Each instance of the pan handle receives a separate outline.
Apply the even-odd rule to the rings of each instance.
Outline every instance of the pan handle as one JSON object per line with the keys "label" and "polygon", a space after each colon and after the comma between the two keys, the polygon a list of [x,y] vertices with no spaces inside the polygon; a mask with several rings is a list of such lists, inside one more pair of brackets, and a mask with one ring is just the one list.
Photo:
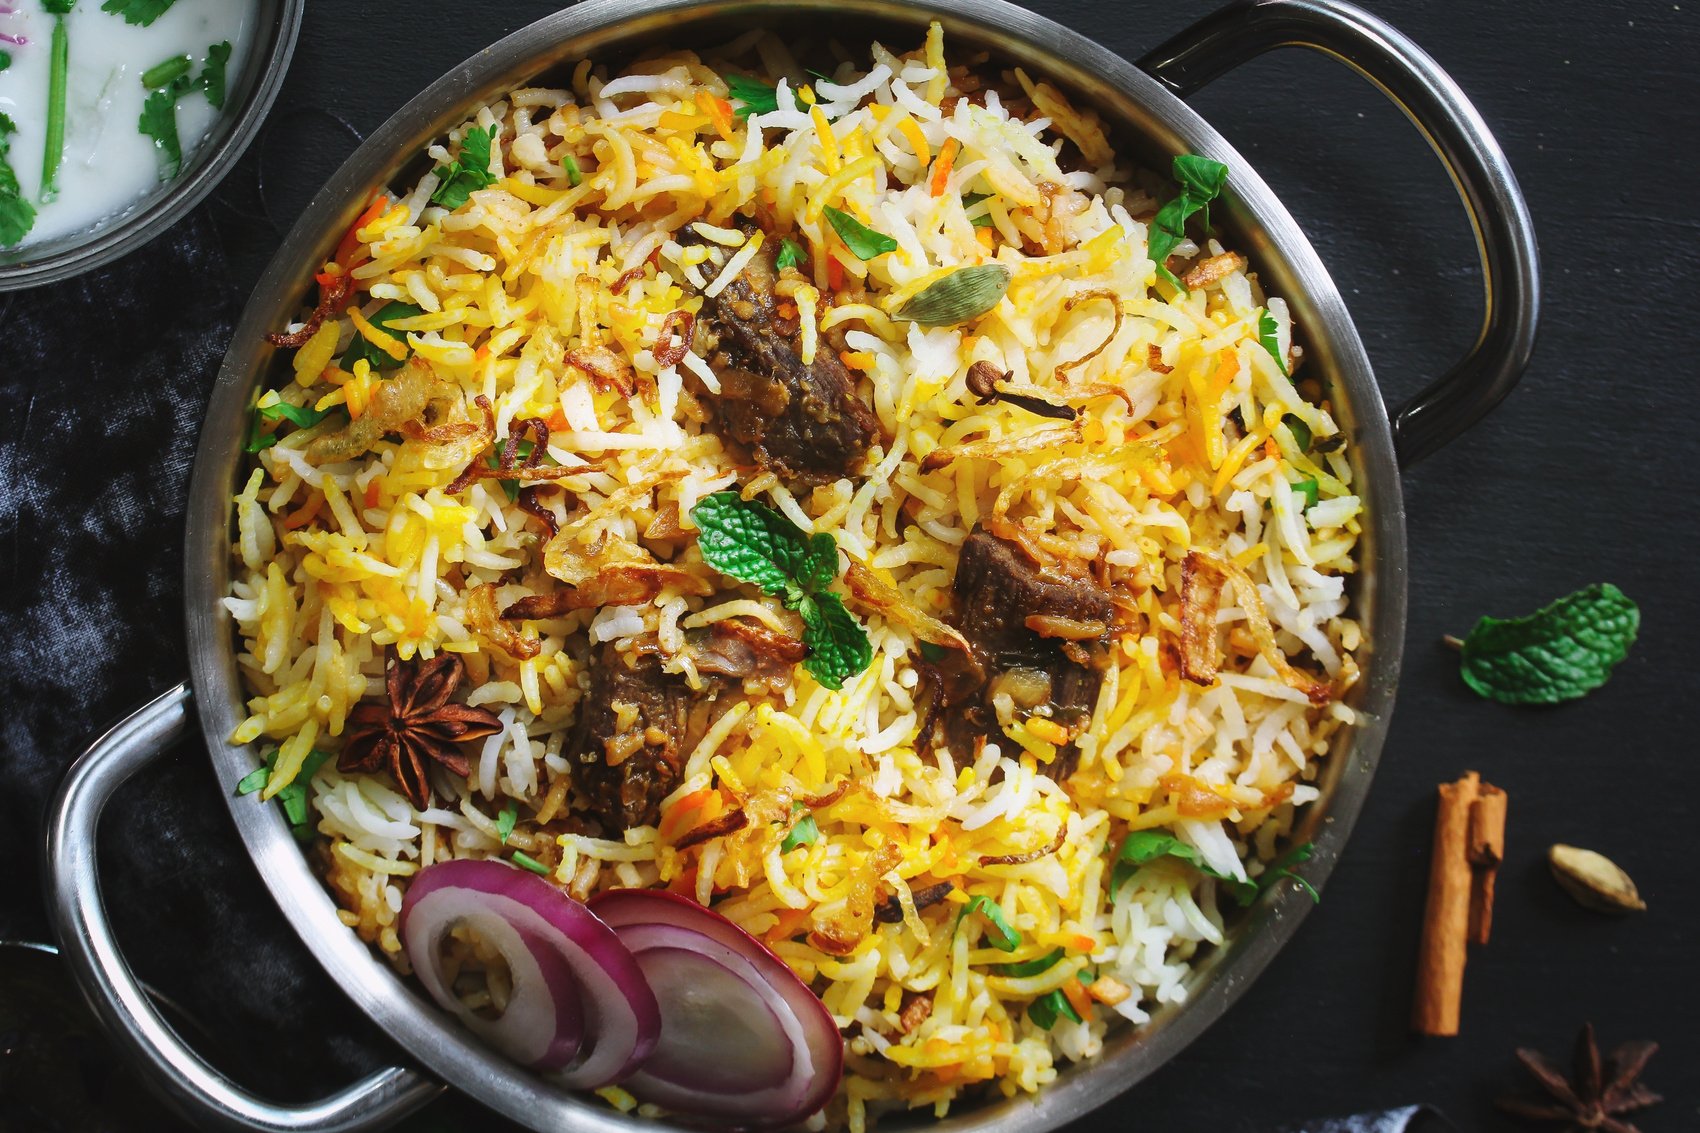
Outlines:
{"label": "pan handle", "polygon": [[1211,14],[1140,59],[1139,66],[1179,96],[1187,96],[1215,78],[1269,50],[1287,45],[1307,48],[1340,60],[1381,89],[1423,133],[1446,167],[1470,216],[1481,260],[1487,299],[1480,336],[1465,358],[1407,402],[1393,415],[1393,435],[1400,464],[1408,467],[1456,438],[1504,399],[1525,372],[1535,341],[1540,291],[1537,250],[1528,208],[1503,152],[1473,105],[1433,58],[1402,33],[1363,9],[1339,0],[1241,0]]}
{"label": "pan handle", "polygon": [[198,1122],[214,1128],[271,1133],[346,1133],[383,1127],[436,1097],[445,1088],[416,1071],[395,1067],[373,1073],[328,1098],[304,1105],[284,1106],[258,1099],[216,1071],[180,1039],[154,1008],[120,952],[103,908],[96,862],[96,831],[105,803],[133,775],[169,749],[188,730],[190,689],[181,683],[128,716],[90,746],[68,771],[49,812],[46,878],[48,905],[60,946],[93,1010],[116,1040],[128,1049],[152,1086]]}

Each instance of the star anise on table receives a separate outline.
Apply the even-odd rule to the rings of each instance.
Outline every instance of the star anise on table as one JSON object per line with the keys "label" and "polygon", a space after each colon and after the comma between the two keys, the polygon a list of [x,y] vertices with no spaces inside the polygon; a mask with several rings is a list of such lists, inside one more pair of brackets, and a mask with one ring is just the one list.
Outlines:
{"label": "star anise on table", "polygon": [[485,709],[450,702],[466,673],[461,658],[447,652],[427,661],[402,661],[392,649],[386,652],[385,674],[386,694],[383,701],[362,701],[349,712],[345,744],[336,766],[345,773],[391,772],[403,793],[420,810],[430,805],[433,793],[428,773],[433,760],[457,776],[467,777],[471,766],[459,744],[496,733],[503,726],[497,716]]}
{"label": "star anise on table", "polygon": [[1585,1024],[1576,1042],[1573,1069],[1568,1079],[1558,1066],[1538,1052],[1525,1048],[1518,1049],[1515,1056],[1552,1098],[1552,1102],[1505,1097],[1495,1103],[1505,1113],[1538,1121],[1562,1123],[1568,1132],[1639,1133],[1636,1126],[1618,1116],[1652,1106],[1663,1099],[1637,1080],[1658,1046],[1650,1041],[1632,1041],[1619,1046],[1608,1059],[1602,1061],[1592,1025]]}

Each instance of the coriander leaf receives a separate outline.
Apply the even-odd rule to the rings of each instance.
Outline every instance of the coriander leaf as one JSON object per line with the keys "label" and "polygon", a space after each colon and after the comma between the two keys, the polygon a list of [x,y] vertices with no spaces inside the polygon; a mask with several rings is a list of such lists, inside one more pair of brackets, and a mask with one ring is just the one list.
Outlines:
{"label": "coriander leaf", "polygon": [[0,72],[2,72],[10,67],[12,60],[10,53],[0,49]]}
{"label": "coriander leaf", "polygon": [[228,40],[209,46],[206,61],[196,82],[209,103],[216,109],[223,109],[225,103],[227,67],[233,49]]}
{"label": "coriander leaf", "polygon": [[993,968],[994,974],[1012,978],[1024,978],[1040,974],[1053,967],[1065,957],[1065,949],[1057,948],[1046,955],[1020,963],[999,965]]}
{"label": "coriander leaf", "polygon": [[1234,895],[1237,902],[1241,907],[1249,906],[1256,896],[1283,879],[1290,879],[1309,895],[1314,903],[1320,903],[1320,895],[1312,884],[1292,871],[1291,866],[1311,860],[1314,850],[1314,843],[1308,842],[1295,846],[1269,864],[1263,873],[1251,884],[1235,883]]}
{"label": "coriander leaf", "polygon": [[145,102],[138,124],[139,131],[153,139],[156,150],[162,158],[159,180],[164,181],[174,178],[180,170],[182,155],[176,120],[177,94],[173,86],[151,93]]}
{"label": "coriander leaf", "polygon": [[1295,494],[1302,495],[1305,500],[1304,506],[1306,510],[1317,505],[1320,501],[1318,481],[1313,477],[1309,477],[1291,484],[1291,489]]}
{"label": "coriander leaf", "polygon": [[776,268],[781,270],[785,268],[799,266],[807,261],[807,255],[798,243],[787,237],[781,239],[781,248],[776,260]]}
{"label": "coriander leaf", "polygon": [[1047,1030],[1052,1029],[1059,1017],[1065,1017],[1076,1023],[1084,1021],[1067,998],[1060,990],[1053,990],[1033,1001],[1028,1007],[1028,1016],[1034,1023]]}
{"label": "coriander leaf", "polygon": [[1481,618],[1462,643],[1461,673],[1465,683],[1480,695],[1507,704],[1554,704],[1582,696],[1606,682],[1614,666],[1624,659],[1636,637],[1640,618],[1638,606],[1610,583],[1593,585],[1561,598],[1530,615],[1514,619]]}
{"label": "coriander leaf", "polygon": [[785,598],[788,605],[794,605],[803,597],[797,579],[814,546],[809,536],[774,508],[758,501],[744,501],[737,492],[725,491],[705,497],[690,512],[699,530],[698,544],[704,560],[720,572],[763,589],[767,593]]}
{"label": "coriander leaf", "polygon": [[781,843],[781,854],[788,853],[794,848],[812,844],[819,839],[818,825],[811,814],[794,824]]}
{"label": "coriander leaf", "polygon": [[164,60],[145,70],[139,78],[144,89],[152,90],[166,87],[185,75],[192,68],[192,61],[188,55],[179,55]]}
{"label": "coriander leaf", "polygon": [[848,214],[828,205],[824,211],[829,222],[849,250],[863,261],[871,260],[879,255],[895,251],[899,246],[896,239],[867,227]]}
{"label": "coriander leaf", "polygon": [[1208,207],[1210,202],[1217,198],[1226,183],[1228,172],[1227,166],[1214,160],[1195,155],[1186,154],[1175,157],[1172,166],[1173,175],[1188,196],[1199,205],[1206,230],[1210,228]]}
{"label": "coriander leaf", "polygon": [[978,913],[987,924],[986,936],[991,944],[1001,951],[1010,952],[1017,950],[1021,943],[1021,936],[1009,923],[1000,906],[988,896],[976,895],[969,900],[958,917],[957,926],[971,914]]}
{"label": "coriander leaf", "polygon": [[246,453],[257,453],[272,446],[280,439],[276,432],[267,433],[262,429],[263,422],[286,420],[300,428],[311,428],[339,409],[335,406],[322,410],[280,402],[273,405],[255,408],[243,449]]}
{"label": "coriander leaf", "polygon": [[1189,864],[1212,876],[1221,877],[1208,867],[1195,849],[1168,831],[1153,829],[1130,831],[1116,853],[1111,876],[1111,894],[1115,893],[1143,866],[1162,857],[1171,857]]}
{"label": "coriander leaf", "polygon": [[741,104],[736,109],[736,117],[746,118],[753,114],[769,113],[778,109],[776,87],[745,76],[731,75],[725,79],[731,99]]}
{"label": "coriander leaf", "polygon": [[573,154],[564,154],[562,160],[563,166],[568,177],[569,185],[573,187],[579,186],[583,180],[583,174]]}
{"label": "coriander leaf", "polygon": [[467,131],[462,139],[460,149],[452,165],[438,166],[433,171],[441,182],[431,198],[432,202],[452,210],[464,205],[472,192],[490,186],[496,179],[489,170],[495,131],[485,127],[476,127]]}
{"label": "coriander leaf", "polygon": [[[962,204],[965,211],[990,198],[992,194],[986,193],[972,193],[963,195]],[[977,228],[989,228],[994,226],[994,222],[989,212],[969,218],[971,225]]]}
{"label": "coriander leaf", "polygon": [[513,862],[525,869],[542,876],[549,876],[549,868],[525,853],[515,850],[512,855]]}
{"label": "coriander leaf", "polygon": [[1272,314],[1266,309],[1260,313],[1258,321],[1258,342],[1272,357],[1283,376],[1288,376],[1288,368],[1279,346],[1278,335],[1278,325]]}
{"label": "coriander leaf", "polygon": [[[341,359],[341,368],[351,371],[358,360],[365,359],[373,369],[384,370],[397,368],[404,364],[373,344],[357,331]],[[413,304],[393,300],[367,319],[376,328],[389,334],[405,344],[406,332],[391,329],[390,324],[398,320],[419,316],[424,313],[423,309]]]}
{"label": "coriander leaf", "polygon": [[517,808],[510,802],[498,815],[496,826],[500,842],[505,844],[514,831],[518,817]]}
{"label": "coriander leaf", "polygon": [[36,214],[34,207],[24,196],[15,174],[7,159],[9,148],[8,136],[16,131],[15,123],[6,115],[0,112],[0,246],[18,244],[33,226]]}
{"label": "coriander leaf", "polygon": [[872,652],[867,633],[835,593],[822,592],[805,598],[799,608],[805,624],[803,641],[809,651],[802,664],[819,683],[830,690],[838,690],[846,680],[864,671],[871,662]]}
{"label": "coriander leaf", "polygon": [[240,796],[250,794],[263,788],[269,776],[271,760],[266,765],[256,768],[241,779],[236,786],[235,793]]}
{"label": "coriander leaf", "polygon": [[[174,5],[175,0],[105,0],[101,7],[102,11],[119,15],[129,24],[142,26],[149,26]],[[68,12],[76,0],[43,0],[43,6],[50,11]]]}

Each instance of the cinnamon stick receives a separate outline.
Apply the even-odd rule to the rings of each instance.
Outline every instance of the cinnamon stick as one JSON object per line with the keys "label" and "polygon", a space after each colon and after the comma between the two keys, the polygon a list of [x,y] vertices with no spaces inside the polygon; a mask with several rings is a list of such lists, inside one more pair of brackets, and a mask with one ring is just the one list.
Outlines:
{"label": "cinnamon stick", "polygon": [[1470,808],[1467,845],[1467,855],[1473,871],[1470,905],[1468,938],[1471,944],[1487,945],[1491,933],[1495,885],[1497,870],[1504,858],[1504,844],[1508,797],[1502,789],[1484,783]]}
{"label": "cinnamon stick", "polygon": [[1456,782],[1440,785],[1425,914],[1419,953],[1412,1026],[1419,1033],[1438,1036],[1454,1036],[1458,1031],[1474,873],[1468,855],[1471,808],[1479,796],[1479,775],[1472,771]]}

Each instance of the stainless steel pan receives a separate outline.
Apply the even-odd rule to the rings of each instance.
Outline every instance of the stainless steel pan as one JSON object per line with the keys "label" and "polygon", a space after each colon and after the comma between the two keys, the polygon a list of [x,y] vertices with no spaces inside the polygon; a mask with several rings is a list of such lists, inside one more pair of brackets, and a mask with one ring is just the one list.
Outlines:
{"label": "stainless steel pan", "polygon": [[[252,1130],[354,1130],[380,1127],[450,1085],[536,1130],[628,1133],[656,1127],[546,1083],[496,1056],[395,975],[343,926],[276,809],[232,798],[232,816],[277,902],[333,980],[425,1069],[384,1070],[313,1106],[288,1108],[254,1098],[194,1055],[156,1015],[116,946],[102,909],[94,847],[100,810],[116,788],[199,722],[218,782],[231,785],[253,766],[251,753],[225,742],[243,715],[231,624],[216,603],[227,591],[232,515],[246,414],[275,359],[261,337],[301,306],[306,282],[373,191],[418,165],[423,147],[493,95],[586,56],[615,61],[647,45],[707,43],[757,25],[858,41],[917,42],[928,20],[939,19],[956,47],[976,45],[1058,83],[1107,116],[1137,158],[1158,166],[1180,151],[1211,155],[1232,169],[1223,218],[1274,292],[1286,296],[1318,368],[1330,377],[1369,517],[1354,601],[1366,632],[1362,679],[1349,698],[1362,717],[1328,761],[1322,799],[1304,811],[1298,836],[1316,842],[1307,877],[1320,887],[1342,850],[1365,796],[1386,732],[1400,670],[1407,585],[1401,469],[1444,445],[1498,403],[1518,380],[1533,347],[1538,300],[1536,251],[1527,209],[1496,142],[1456,85],[1409,39],[1361,9],[1328,0],[1260,0],[1223,9],[1132,64],[1055,23],[1000,0],[669,0],[591,0],[527,27],[473,57],[411,101],[357,151],[302,217],[254,292],[225,359],[201,437],[188,515],[186,586],[191,678],[139,710],[94,744],[69,772],[50,819],[47,885],[61,943],[98,1014],[183,1109],[216,1127]],[[1297,225],[1249,163],[1181,100],[1204,83],[1267,49],[1291,45],[1321,51],[1357,70],[1395,100],[1433,145],[1460,191],[1480,246],[1487,301],[1482,333],[1468,355],[1392,415],[1385,408],[1357,332],[1328,273]],[[1162,1010],[1149,1025],[1113,1037],[1098,1060],[1068,1068],[1041,1095],[962,1108],[937,1125],[941,1129],[1043,1133],[1078,1118],[1146,1078],[1218,1018],[1293,935],[1310,901],[1285,886],[1266,895],[1196,967],[1186,1005]]]}

